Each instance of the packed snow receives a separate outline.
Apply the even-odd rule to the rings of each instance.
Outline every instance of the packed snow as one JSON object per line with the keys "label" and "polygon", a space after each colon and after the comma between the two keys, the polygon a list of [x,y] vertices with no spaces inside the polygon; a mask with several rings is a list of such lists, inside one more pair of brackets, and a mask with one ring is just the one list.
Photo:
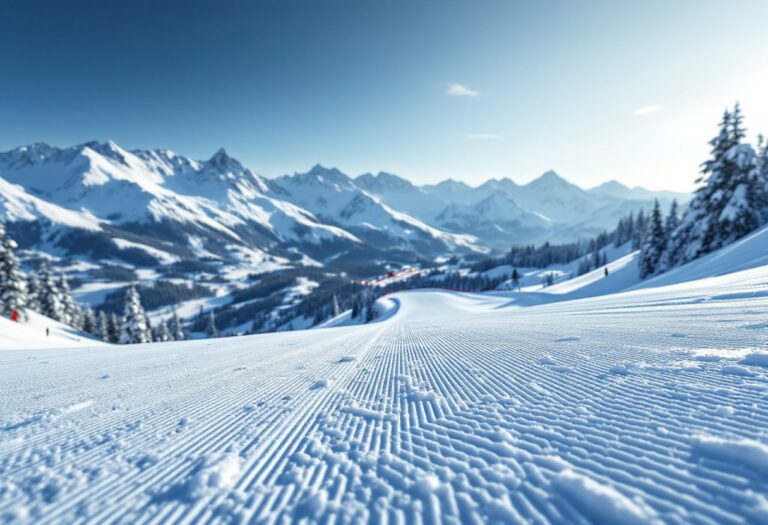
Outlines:
{"label": "packed snow", "polygon": [[[29,319],[22,323],[15,322],[0,316],[0,350],[24,348],[54,348],[96,346],[107,346],[107,344],[98,340],[91,335],[75,329],[34,312],[28,312]],[[0,371],[0,380],[3,376],[2,371]]]}
{"label": "packed snow", "polygon": [[0,352],[0,517],[22,523],[281,522],[512,523],[765,523],[768,516],[768,354],[765,349],[768,266],[717,276],[717,267],[707,261],[711,270],[707,279],[569,300],[553,292],[549,302],[522,300],[533,292],[474,295],[432,290],[397,293],[381,299],[382,316],[374,323],[345,327],[344,313],[325,329],[223,339],[139,345],[7,350]]}

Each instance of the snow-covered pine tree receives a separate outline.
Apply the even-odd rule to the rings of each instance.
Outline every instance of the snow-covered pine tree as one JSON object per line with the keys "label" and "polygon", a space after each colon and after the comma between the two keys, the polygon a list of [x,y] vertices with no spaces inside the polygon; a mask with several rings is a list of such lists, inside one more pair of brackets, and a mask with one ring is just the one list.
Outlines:
{"label": "snow-covered pine tree", "polygon": [[632,249],[637,251],[641,247],[645,236],[646,222],[646,217],[644,211],[640,210],[637,215],[634,219],[631,238],[632,242]]}
{"label": "snow-covered pine tree", "polygon": [[768,193],[768,143],[765,139],[761,133],[758,138],[758,162],[760,173],[760,177],[763,182],[767,185],[766,190]]}
{"label": "snow-covered pine tree", "polygon": [[667,237],[669,239],[680,223],[679,210],[679,206],[676,199],[674,199],[671,204],[668,214],[665,220],[665,224],[664,226]]}
{"label": "snow-covered pine tree", "polygon": [[213,338],[219,336],[218,331],[216,327],[215,314],[212,308],[209,313],[208,319],[208,323],[206,328],[206,332],[208,336]]}
{"label": "snow-covered pine tree", "polygon": [[659,263],[667,245],[667,237],[658,200],[656,200],[648,221],[646,228],[646,234],[642,245],[640,251],[639,259],[640,277],[644,278],[655,273],[659,270]]}
{"label": "snow-covered pine tree", "polygon": [[20,268],[19,262],[15,252],[17,246],[14,240],[6,233],[4,225],[0,222],[0,315],[11,317],[15,311],[23,319],[27,318],[26,308],[27,304],[27,296],[26,277]]}
{"label": "snow-covered pine tree", "polygon": [[165,342],[172,341],[174,340],[171,333],[166,320],[162,320],[158,323],[157,330],[157,336],[155,339],[156,341]]}
{"label": "snow-covered pine tree", "polygon": [[768,201],[764,179],[761,172],[757,155],[752,147],[741,142],[745,135],[740,108],[737,103],[732,114],[726,110],[721,121],[718,134],[710,141],[711,157],[702,164],[702,176],[696,181],[702,184],[697,190],[679,225],[673,233],[665,256],[666,266],[670,267],[687,262],[728,244],[752,231],[766,220],[765,211]]}
{"label": "snow-covered pine tree", "polygon": [[40,297],[41,313],[46,316],[57,321],[66,322],[66,315],[65,306],[57,283],[51,270],[49,263],[47,261],[43,264],[40,285]]}
{"label": "snow-covered pine tree", "polygon": [[718,217],[720,224],[719,230],[720,238],[715,247],[724,246],[740,238],[754,230],[764,222],[766,208],[768,204],[765,185],[762,179],[757,154],[750,144],[740,144],[730,149],[726,157],[727,161],[733,164],[734,173],[730,183],[731,194]]}
{"label": "snow-covered pine tree", "polygon": [[82,311],[82,330],[86,332],[95,336],[99,336],[99,329],[98,322],[92,308],[89,306]]}
{"label": "snow-covered pine tree", "polygon": [[110,327],[109,318],[103,310],[100,310],[98,314],[97,320],[98,328],[98,336],[102,341],[107,342],[111,342],[110,331]]}
{"label": "snow-covered pine tree", "polygon": [[376,314],[375,309],[375,305],[376,297],[372,289],[366,289],[366,292],[364,296],[364,319],[366,323],[370,322],[375,318]]}
{"label": "snow-covered pine tree", "polygon": [[111,313],[108,318],[109,319],[108,328],[108,342],[115,343],[119,343],[121,330],[121,323],[119,318],[116,313]]}
{"label": "snow-covered pine tree", "polygon": [[332,315],[333,317],[337,317],[341,313],[337,297],[335,293],[334,293],[332,297]]}
{"label": "snow-covered pine tree", "polygon": [[171,322],[171,333],[173,340],[180,341],[186,339],[186,336],[176,311],[174,310]]}
{"label": "snow-covered pine tree", "polygon": [[593,264],[594,268],[597,268],[601,266],[602,262],[602,254],[598,251],[597,250],[592,254]]}
{"label": "snow-covered pine tree", "polygon": [[39,312],[41,311],[40,295],[41,291],[41,287],[40,282],[35,273],[31,272],[27,275],[27,308],[32,311]]}
{"label": "snow-covered pine tree", "polygon": [[140,301],[140,296],[135,286],[131,286],[126,292],[124,313],[119,338],[119,342],[123,344],[148,343],[152,341],[151,329]]}
{"label": "snow-covered pine tree", "polygon": [[82,322],[82,313],[79,306],[72,296],[67,277],[64,273],[61,273],[59,279],[58,288],[60,292],[60,296],[62,301],[65,318],[64,322],[75,328],[81,328]]}
{"label": "snow-covered pine tree", "polygon": [[592,270],[592,260],[590,256],[585,256],[580,259],[577,268],[577,274],[580,275],[586,274]]}

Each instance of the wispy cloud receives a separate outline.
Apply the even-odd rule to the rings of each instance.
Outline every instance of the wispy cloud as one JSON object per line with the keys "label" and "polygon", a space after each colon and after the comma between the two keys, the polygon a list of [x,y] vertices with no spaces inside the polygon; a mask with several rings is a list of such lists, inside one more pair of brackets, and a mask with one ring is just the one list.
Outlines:
{"label": "wispy cloud", "polygon": [[468,139],[477,140],[496,140],[501,138],[501,135],[493,133],[474,133],[472,134],[468,134],[467,137]]}
{"label": "wispy cloud", "polygon": [[478,92],[460,84],[455,83],[447,88],[446,94],[450,96],[465,97],[478,97]]}
{"label": "wispy cloud", "polygon": [[650,105],[648,106],[640,107],[634,111],[634,114],[639,116],[651,114],[660,111],[663,107],[656,105]]}

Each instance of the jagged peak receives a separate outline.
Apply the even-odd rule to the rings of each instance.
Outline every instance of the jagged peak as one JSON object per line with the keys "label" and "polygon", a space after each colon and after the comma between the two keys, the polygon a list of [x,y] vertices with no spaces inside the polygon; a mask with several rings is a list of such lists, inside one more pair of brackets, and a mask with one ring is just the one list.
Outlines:
{"label": "jagged peak", "polygon": [[358,176],[355,180],[363,183],[372,187],[381,189],[386,187],[392,189],[411,189],[414,185],[410,181],[398,175],[388,172],[380,171],[375,174],[369,172]]}
{"label": "jagged peak", "polygon": [[534,187],[541,186],[553,186],[555,185],[565,187],[577,187],[562,177],[556,172],[553,170],[548,170],[537,178],[525,185],[528,186]]}
{"label": "jagged peak", "polygon": [[218,164],[227,163],[233,159],[229,156],[224,147],[220,147],[212,156],[209,160],[208,163]]}
{"label": "jagged peak", "polygon": [[312,175],[344,175],[338,168],[334,167],[328,167],[324,166],[320,163],[317,163],[306,173]]}
{"label": "jagged peak", "polygon": [[239,161],[228,154],[224,147],[220,147],[207,162],[208,165],[215,167],[220,170],[231,171],[243,171],[245,169]]}

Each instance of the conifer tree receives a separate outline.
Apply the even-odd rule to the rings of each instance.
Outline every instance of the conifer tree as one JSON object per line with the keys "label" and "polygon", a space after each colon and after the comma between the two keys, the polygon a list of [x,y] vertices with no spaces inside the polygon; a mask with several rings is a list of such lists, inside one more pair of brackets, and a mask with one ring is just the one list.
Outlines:
{"label": "conifer tree", "polygon": [[676,199],[674,199],[671,204],[668,214],[666,218],[664,228],[668,239],[680,224],[679,210],[679,206]]}
{"label": "conifer tree", "polygon": [[646,234],[640,252],[639,260],[640,270],[640,277],[644,278],[655,273],[659,270],[659,263],[663,254],[666,249],[667,239],[666,233],[658,200],[656,200],[646,228]]}
{"label": "conifer tree", "polygon": [[[758,148],[757,152],[758,156],[758,162],[760,174],[760,179],[763,181],[764,185],[768,185],[768,143],[765,139],[763,135],[761,134],[758,139]],[[768,188],[765,189],[768,191]]]}
{"label": "conifer tree", "polygon": [[333,317],[337,317],[341,313],[337,297],[335,293],[334,293],[332,297],[332,315]]}
{"label": "conifer tree", "polygon": [[111,313],[109,317],[109,325],[108,323],[109,330],[108,337],[108,341],[115,344],[120,342],[121,325],[120,318],[115,313]]}
{"label": "conifer tree", "polygon": [[168,325],[166,320],[161,320],[157,327],[157,336],[154,340],[161,342],[168,342],[174,340],[169,329]]}
{"label": "conifer tree", "polygon": [[732,114],[725,110],[717,136],[710,141],[711,151],[710,158],[702,164],[701,177],[697,180],[700,184],[679,225],[672,234],[665,258],[667,268],[687,262],[736,240],[753,230],[765,220],[765,212],[768,202],[764,178],[761,173],[759,159],[752,146],[741,142],[745,135],[740,108],[737,103]]}
{"label": "conifer tree", "polygon": [[364,297],[364,319],[366,323],[370,322],[374,319],[376,315],[375,308],[375,303],[376,299],[375,295],[371,289],[366,289]]}
{"label": "conifer tree", "polygon": [[148,343],[152,341],[151,330],[143,308],[141,304],[139,294],[135,286],[131,286],[126,292],[124,312],[119,338],[119,342],[123,344]]}
{"label": "conifer tree", "polygon": [[186,339],[186,336],[176,311],[174,310],[170,328],[173,340],[180,341]]}
{"label": "conifer tree", "polygon": [[86,332],[95,336],[99,336],[99,331],[98,322],[95,315],[93,311],[90,307],[86,307],[82,313],[82,330]]}
{"label": "conifer tree", "polygon": [[637,215],[634,219],[631,238],[632,242],[632,249],[637,251],[641,247],[645,234],[646,224],[646,220],[645,213],[641,209]]}
{"label": "conifer tree", "polygon": [[110,327],[109,318],[103,310],[99,310],[97,321],[98,325],[98,335],[101,340],[105,342],[112,342],[112,338],[110,336]]}
{"label": "conifer tree", "polygon": [[206,328],[206,332],[209,337],[218,337],[218,331],[216,327],[215,314],[212,308],[209,313],[208,319],[208,323]]}
{"label": "conifer tree", "polygon": [[40,313],[41,309],[40,298],[41,288],[40,282],[35,273],[30,272],[27,277],[27,309]]}
{"label": "conifer tree", "polygon": [[16,242],[7,235],[4,225],[0,222],[0,315],[10,317],[15,313],[23,319],[27,317],[26,309],[27,303],[27,295],[26,278],[20,267],[15,251],[17,247]]}
{"label": "conifer tree", "polygon": [[49,263],[46,261],[43,265],[40,285],[40,297],[41,313],[46,316],[54,320],[62,322],[66,322],[66,313],[65,308],[58,285],[51,270]]}
{"label": "conifer tree", "polygon": [[73,327],[77,328],[81,328],[81,317],[82,313],[79,306],[72,296],[67,277],[64,273],[61,273],[59,279],[58,287],[63,307],[64,317],[63,322]]}

